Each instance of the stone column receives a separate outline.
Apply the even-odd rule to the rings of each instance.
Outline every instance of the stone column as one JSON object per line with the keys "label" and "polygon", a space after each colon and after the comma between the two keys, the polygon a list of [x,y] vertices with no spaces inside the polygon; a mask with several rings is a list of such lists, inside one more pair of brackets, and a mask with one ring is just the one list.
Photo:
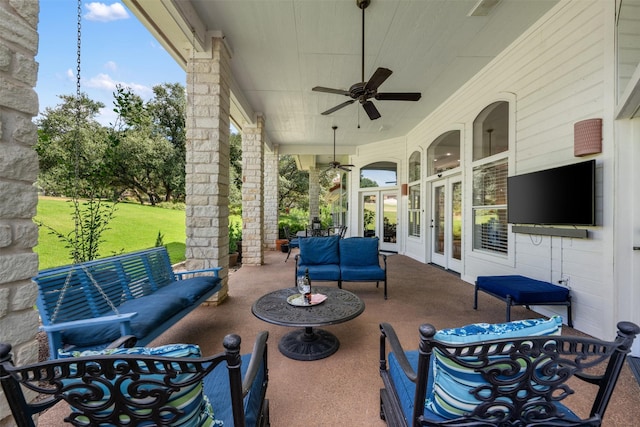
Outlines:
{"label": "stone column", "polygon": [[[36,215],[37,193],[34,184],[38,171],[38,158],[33,148],[37,140],[37,129],[32,120],[38,113],[38,99],[35,90],[38,68],[35,58],[38,47],[38,36],[37,31],[39,4],[37,0],[25,0],[12,3],[0,0],[0,273],[0,342],[11,343],[15,362],[20,365],[34,363],[38,358],[38,344],[35,338],[38,330],[38,313],[33,308],[37,295],[37,288],[31,280],[38,273],[38,259],[33,250],[38,238],[38,229],[31,219]],[[4,396],[0,390],[0,425],[12,425],[12,420]],[[30,398],[36,398],[36,393],[29,393]]]}
{"label": "stone column", "polygon": [[319,201],[320,193],[320,189],[319,178],[320,170],[312,166],[309,171],[309,215],[310,213],[309,224],[311,221],[314,217],[320,218]]}
{"label": "stone column", "polygon": [[262,265],[264,260],[263,246],[264,236],[264,141],[265,134],[264,129],[264,119],[263,115],[258,115],[255,125],[248,125],[243,127],[242,142],[242,158],[243,172],[242,199],[243,225],[242,254],[243,264],[250,265]]}
{"label": "stone column", "polygon": [[229,237],[228,231],[229,199],[229,164],[230,148],[229,144],[230,86],[230,53],[222,38],[212,38],[212,51],[192,55],[187,66],[187,94],[186,189],[186,269],[199,269],[217,266],[225,267],[222,272],[223,284],[222,288],[211,301],[219,304],[226,296],[228,291]]}
{"label": "stone column", "polygon": [[276,243],[275,242],[279,237],[278,220],[279,222],[278,202],[279,188],[278,190],[279,178],[279,162],[278,147],[274,146],[274,151],[265,153],[264,160],[264,229],[265,247],[271,250],[275,250]]}

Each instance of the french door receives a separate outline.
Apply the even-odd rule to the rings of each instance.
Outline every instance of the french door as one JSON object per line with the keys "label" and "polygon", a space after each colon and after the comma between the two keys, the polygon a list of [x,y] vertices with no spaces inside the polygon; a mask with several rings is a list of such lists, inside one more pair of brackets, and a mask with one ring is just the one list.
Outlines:
{"label": "french door", "polygon": [[397,229],[398,197],[397,190],[377,191],[362,193],[361,199],[362,213],[361,222],[363,226],[363,236],[368,237],[378,236],[380,240],[380,250],[392,252],[397,252]]}
{"label": "french door", "polygon": [[460,175],[431,182],[431,229],[430,248],[431,262],[450,270],[461,272],[462,246],[462,183]]}

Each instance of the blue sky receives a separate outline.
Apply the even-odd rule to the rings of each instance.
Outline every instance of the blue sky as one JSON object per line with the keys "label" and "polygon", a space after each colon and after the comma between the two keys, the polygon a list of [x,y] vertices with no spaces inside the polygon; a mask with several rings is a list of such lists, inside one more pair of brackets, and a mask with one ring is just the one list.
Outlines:
{"label": "blue sky", "polygon": [[[82,1],[81,44],[81,90],[94,100],[105,104],[105,108],[98,119],[104,126],[114,122],[113,103],[113,93],[117,84],[130,88],[145,100],[152,98],[152,86],[164,83],[180,83],[185,85],[186,77],[185,73],[132,13],[120,2]],[[39,98],[39,111],[43,112],[48,107],[54,107],[61,102],[57,95],[76,95],[77,5],[76,0],[40,0],[39,49],[36,59],[40,65],[36,90]]]}

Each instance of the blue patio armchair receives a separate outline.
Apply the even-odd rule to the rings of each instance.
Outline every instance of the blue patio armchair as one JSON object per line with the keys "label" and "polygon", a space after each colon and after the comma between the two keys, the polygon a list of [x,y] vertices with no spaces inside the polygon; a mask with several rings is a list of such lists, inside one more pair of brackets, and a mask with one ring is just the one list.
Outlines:
{"label": "blue patio armchair", "polygon": [[288,247],[287,256],[285,260],[286,263],[289,258],[293,248],[298,248],[300,247],[299,242],[300,237],[298,237],[294,234],[292,234],[288,226],[283,226],[285,237],[288,241]]}

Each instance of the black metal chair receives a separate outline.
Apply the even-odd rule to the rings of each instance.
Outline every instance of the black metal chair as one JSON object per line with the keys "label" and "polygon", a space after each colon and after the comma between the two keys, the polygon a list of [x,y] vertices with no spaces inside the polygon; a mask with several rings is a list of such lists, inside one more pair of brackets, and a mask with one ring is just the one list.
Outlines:
{"label": "black metal chair", "polygon": [[[180,344],[149,348],[136,348],[119,349],[113,354],[87,355],[51,360],[27,366],[14,366],[10,344],[0,343],[0,382],[16,424],[20,427],[35,427],[33,417],[64,400],[70,407],[68,415],[58,422],[61,426],[64,421],[76,426],[137,425],[172,426],[177,425],[218,425],[221,420],[225,426],[269,426],[268,401],[265,397],[268,380],[267,355],[267,331],[257,335],[252,354],[240,355],[240,336],[231,334],[225,337],[223,343],[225,351],[212,356],[201,357],[198,346]],[[34,400],[37,393],[43,397]]]}
{"label": "black metal chair", "polygon": [[291,252],[293,248],[298,248],[300,247],[299,242],[300,237],[290,232],[290,228],[287,226],[283,226],[285,237],[288,241],[288,247],[287,256],[285,260],[285,262],[287,262],[290,256]]}
{"label": "black metal chair", "polygon": [[[391,426],[445,426],[600,426],[625,359],[640,328],[631,322],[619,322],[617,337],[611,342],[588,338],[553,335],[515,337],[454,344],[443,342],[443,338],[430,323],[420,326],[419,350],[405,352],[391,326],[386,323],[380,324],[380,372],[384,386],[380,393],[380,416]],[[572,379],[579,379],[596,386],[596,392],[588,418],[581,419],[562,403],[564,398],[575,392],[573,388],[581,383]],[[457,396],[455,389],[459,387],[465,388],[463,394]],[[391,351],[387,358],[385,342],[390,343]]]}

